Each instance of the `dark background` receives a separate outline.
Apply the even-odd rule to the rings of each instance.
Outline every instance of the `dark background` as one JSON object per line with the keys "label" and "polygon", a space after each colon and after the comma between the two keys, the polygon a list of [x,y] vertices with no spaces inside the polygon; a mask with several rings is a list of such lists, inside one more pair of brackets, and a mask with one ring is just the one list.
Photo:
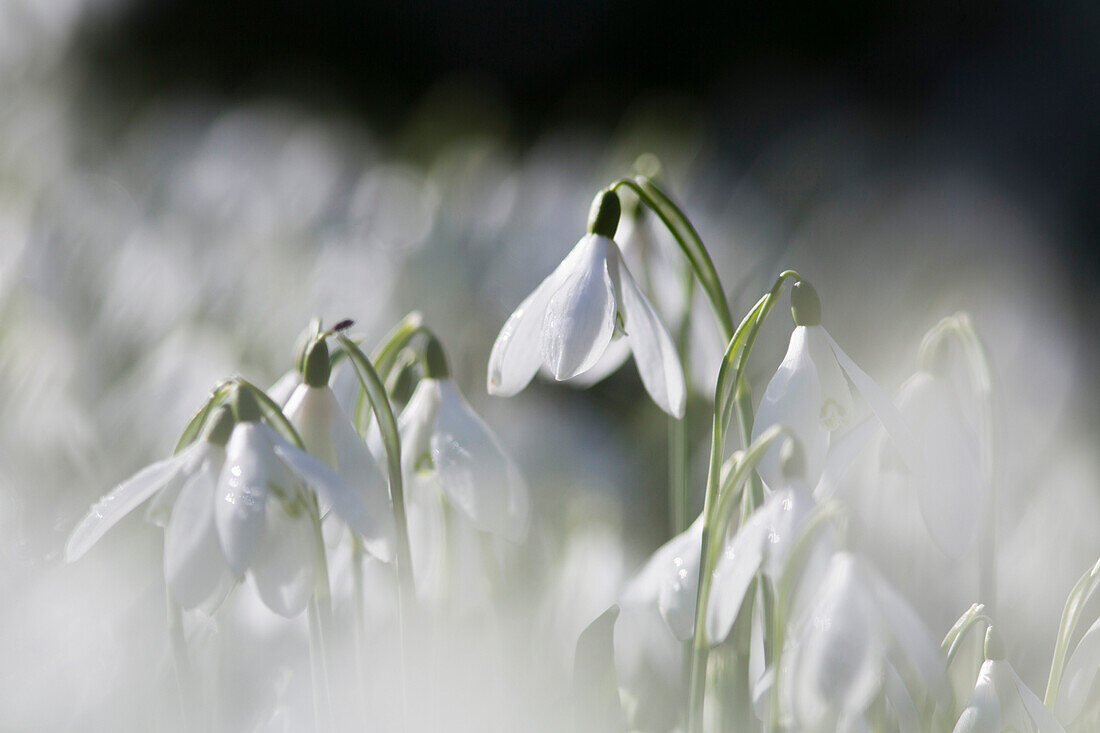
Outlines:
{"label": "dark background", "polygon": [[886,154],[904,156],[907,135],[935,136],[940,154],[963,160],[1021,196],[1053,226],[1066,265],[1082,274],[1072,298],[1084,314],[1095,315],[1093,279],[1100,268],[1095,241],[1100,232],[1095,181],[1100,167],[1100,6],[1087,0],[1064,2],[800,2],[693,4],[608,0],[572,3],[501,0],[436,2],[389,0],[379,2],[283,0],[147,0],[85,30],[78,49],[98,75],[132,94],[200,90],[234,100],[275,93],[315,105],[332,105],[361,116],[383,135],[396,131],[428,90],[457,74],[477,81],[508,107],[511,138],[521,146],[554,125],[577,122],[610,130],[634,98],[657,91],[672,91],[696,99],[725,146],[718,154],[750,161],[776,132],[840,101],[884,122],[897,142]]}

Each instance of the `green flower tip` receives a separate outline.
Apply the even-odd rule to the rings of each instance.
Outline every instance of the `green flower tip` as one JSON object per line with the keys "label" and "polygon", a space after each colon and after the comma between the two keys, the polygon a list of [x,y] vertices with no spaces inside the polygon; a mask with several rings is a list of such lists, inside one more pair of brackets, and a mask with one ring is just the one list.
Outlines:
{"label": "green flower tip", "polygon": [[403,365],[392,379],[388,391],[395,402],[402,404],[406,404],[411,397],[415,386],[416,368],[416,362],[410,362]]}
{"label": "green flower tip", "polygon": [[262,414],[258,401],[249,388],[239,385],[235,385],[229,399],[229,403],[238,422],[250,422],[257,421],[261,418]]}
{"label": "green flower tip", "polygon": [[1004,646],[1000,636],[995,630],[994,626],[991,625],[987,628],[984,647],[986,659],[994,661],[1004,660],[1005,655]]}
{"label": "green flower tip", "polygon": [[590,210],[587,229],[589,233],[608,238],[613,238],[616,231],[621,213],[621,207],[619,199],[616,193],[608,189],[604,189],[594,199]]}
{"label": "green flower tip", "polygon": [[816,326],[821,324],[821,306],[819,297],[813,286],[807,280],[800,280],[791,287],[791,311],[796,326]]}
{"label": "green flower tip", "polygon": [[206,442],[219,446],[225,446],[228,441],[236,422],[231,409],[229,405],[223,404],[217,409],[212,418],[208,420],[204,436]]}
{"label": "green flower tip", "polygon": [[325,338],[321,338],[313,341],[306,350],[303,364],[302,373],[306,384],[311,387],[321,387],[327,385],[331,372],[329,352]]}
{"label": "green flower tip", "polygon": [[449,368],[445,354],[441,344],[437,337],[432,336],[426,345],[424,354],[425,376],[430,379],[443,379],[450,376]]}
{"label": "green flower tip", "polygon": [[782,443],[779,456],[782,477],[787,480],[801,479],[805,477],[806,470],[804,456],[797,440],[793,438],[788,438]]}

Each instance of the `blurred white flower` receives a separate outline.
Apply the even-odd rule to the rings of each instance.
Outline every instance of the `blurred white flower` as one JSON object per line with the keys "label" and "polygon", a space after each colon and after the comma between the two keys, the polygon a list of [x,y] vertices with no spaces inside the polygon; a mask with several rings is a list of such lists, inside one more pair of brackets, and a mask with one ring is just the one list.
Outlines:
{"label": "blurred white flower", "polygon": [[[421,479],[437,483],[451,505],[458,509],[476,528],[515,542],[521,541],[527,532],[529,505],[526,485],[516,465],[506,453],[494,433],[471,408],[452,381],[443,361],[428,367],[429,375],[420,381],[398,421],[402,450],[402,469],[411,483]],[[443,360],[441,349],[435,358]]]}
{"label": "blurred white flower", "polygon": [[221,409],[203,437],[172,457],[152,464],[120,484],[97,502],[71,534],[66,545],[65,553],[68,563],[77,560],[113,526],[153,495],[157,495],[149,511],[150,518],[163,526],[166,521],[163,571],[172,596],[183,609],[201,607],[208,611],[217,607],[231,588],[234,581],[220,547],[214,519],[214,508],[219,475],[226,458],[226,443],[234,423],[228,407]]}
{"label": "blurred white flower", "polygon": [[652,554],[643,567],[629,582],[624,590],[622,603],[627,606],[646,605],[656,608],[675,637],[684,642],[693,636],[702,536],[703,518],[701,514],[686,530],[668,541]]}
{"label": "blurred white flower", "polygon": [[784,687],[795,719],[802,730],[828,730],[859,720],[888,680],[890,667],[902,670],[903,677],[920,681],[923,690],[937,700],[947,697],[947,686],[943,659],[921,620],[899,593],[887,584],[869,564],[846,552],[839,552],[831,559],[821,583],[802,618],[795,620],[782,660]]}
{"label": "blurred white flower", "polygon": [[[396,534],[391,503],[386,483],[365,442],[356,431],[328,384],[330,373],[328,348],[323,340],[317,340],[307,349],[304,360],[305,380],[295,387],[284,407],[284,413],[298,432],[308,451],[333,469],[360,499],[355,506],[349,504],[336,512],[342,516],[349,511],[365,510],[365,515],[359,518],[358,531],[368,552],[386,563],[393,559]],[[321,506],[322,512],[330,507]]]}
{"label": "blurred white flower", "polygon": [[[972,543],[977,531],[982,509],[982,483],[976,438],[966,425],[964,416],[946,384],[928,372],[920,371],[910,377],[899,389],[895,403],[913,433],[916,445],[921,451],[922,474],[915,476],[895,460],[886,460],[887,466],[899,468],[915,490],[924,522],[932,539],[944,554],[951,558],[960,558]],[[884,454],[888,459],[896,455],[893,448],[884,445]]]}
{"label": "blurred white flower", "polygon": [[1100,672],[1100,619],[1097,619],[1081,638],[1065,665],[1055,707],[1058,719],[1070,726],[1083,721],[1095,725],[1100,711],[1100,696],[1096,685],[1098,672]]}
{"label": "blurred white flower", "polygon": [[[917,470],[912,437],[902,418],[885,393],[839,346],[821,324],[820,300],[808,281],[799,281],[791,289],[792,310],[796,325],[792,333],[788,350],[776,373],[768,383],[754,420],[753,439],[772,425],[785,425],[796,435],[804,451],[808,482],[814,486],[822,475],[834,433],[852,423],[853,401],[846,377],[851,380],[885,428],[911,470]],[[772,446],[760,462],[759,473],[768,486],[776,486],[780,478],[778,446]]]}
{"label": "blurred white flower", "polygon": [[524,389],[543,363],[558,381],[570,379],[595,367],[609,348],[632,351],[644,386],[656,403],[668,413],[681,418],[685,404],[685,381],[675,346],[665,326],[623,262],[617,245],[612,238],[618,221],[619,205],[615,193],[605,190],[594,203],[588,232],[561,263],[517,308],[504,325],[491,351],[488,372],[488,392],[508,397]]}
{"label": "blurred white flower", "polygon": [[367,498],[347,485],[335,472],[316,458],[290,444],[272,428],[260,421],[260,410],[251,393],[241,388],[236,395],[238,421],[226,446],[226,460],[218,479],[215,520],[226,559],[235,576],[250,575],[263,601],[272,611],[289,618],[303,612],[313,592],[321,540],[311,517],[313,500],[307,490],[314,491],[320,503],[328,506],[356,532],[368,537],[376,530]]}
{"label": "blurred white flower", "polygon": [[1053,715],[1019,677],[1012,665],[1003,658],[1003,652],[995,636],[995,631],[992,627],[987,631],[986,650],[986,659],[981,668],[973,691],[954,729],[955,733],[998,733],[1002,731],[1017,731],[1021,733],[1064,733],[1064,728]]}

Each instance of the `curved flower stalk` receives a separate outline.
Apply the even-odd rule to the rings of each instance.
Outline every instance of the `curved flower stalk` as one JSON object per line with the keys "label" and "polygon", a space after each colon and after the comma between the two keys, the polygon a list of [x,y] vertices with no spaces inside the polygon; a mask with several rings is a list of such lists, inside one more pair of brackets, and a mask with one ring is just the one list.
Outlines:
{"label": "curved flower stalk", "polygon": [[989,627],[986,636],[986,660],[981,667],[975,687],[954,729],[954,733],[996,733],[1009,730],[1024,733],[1064,733],[1064,728],[1053,715],[1019,677],[1011,664],[1004,659],[1003,648],[997,637],[994,627]]}
{"label": "curved flower stalk", "polygon": [[[780,424],[788,426],[804,448],[809,484],[815,485],[823,472],[826,456],[840,430],[853,424],[853,399],[848,384],[849,378],[888,433],[907,467],[915,473],[920,470],[919,454],[907,425],[885,393],[839,346],[821,324],[820,301],[814,288],[806,280],[800,280],[791,289],[792,314],[795,324],[786,356],[767,386],[757,412],[753,430],[754,438],[770,426]],[[778,447],[774,447],[761,461],[759,473],[768,486],[777,486],[780,479]]]}
{"label": "curved flower stalk", "polygon": [[902,384],[895,399],[895,404],[913,433],[916,446],[919,450],[923,474],[914,475],[892,458],[894,449],[883,447],[884,467],[900,472],[916,492],[924,523],[937,547],[950,558],[958,559],[972,546],[980,524],[983,503],[981,471],[975,438],[967,428],[962,412],[944,381],[924,370],[917,372]]}
{"label": "curved flower stalk", "polygon": [[899,717],[907,714],[899,707],[908,709],[891,679],[893,671],[905,679],[919,680],[921,690],[938,701],[949,696],[942,657],[915,611],[868,563],[844,551],[834,554],[813,599],[792,628],[790,652],[781,659],[781,678],[789,705],[789,712],[800,730],[830,730],[842,725],[857,725],[881,691],[888,695]]}
{"label": "curved flower stalk", "polygon": [[593,369],[610,348],[633,352],[644,387],[659,407],[673,416],[682,417],[686,400],[685,380],[674,342],[627,267],[613,238],[618,223],[620,207],[616,193],[605,189],[594,201],[586,234],[551,275],[522,302],[505,323],[493,347],[488,366],[488,392],[509,397],[524,389],[543,363],[558,381],[570,379]]}
{"label": "curved flower stalk", "polygon": [[65,548],[66,561],[72,562],[80,558],[108,531],[137,507],[152,498],[148,517],[165,528],[164,573],[171,596],[180,607],[188,610],[199,608],[211,613],[221,602],[233,586],[233,578],[221,549],[214,519],[218,480],[226,458],[226,444],[233,429],[234,419],[227,406],[223,406],[209,422],[206,432],[201,438],[171,457],[150,465],[120,484],[97,502],[70,535]]}
{"label": "curved flower stalk", "polygon": [[312,597],[317,573],[321,562],[315,500],[327,505],[357,533],[370,537],[376,529],[367,498],[347,485],[330,467],[290,443],[262,421],[260,407],[250,390],[238,387],[232,398],[238,420],[226,447],[226,461],[218,479],[215,520],[226,559],[236,577],[251,576],[264,603],[274,612],[291,619],[303,611]]}
{"label": "curved flower stalk", "polygon": [[[363,516],[357,518],[358,533],[366,550],[382,562],[389,562],[394,556],[396,533],[390,499],[384,479],[365,442],[357,433],[328,384],[331,371],[328,346],[322,336],[307,347],[303,364],[303,381],[292,392],[285,405],[284,412],[301,437],[309,453],[318,458],[334,470],[361,501],[335,510],[342,517],[348,512],[363,511]],[[330,507],[321,506],[323,513]]]}
{"label": "curved flower stalk", "polygon": [[425,350],[425,376],[417,386],[398,420],[398,430],[401,437],[402,472],[407,476],[438,487],[451,505],[476,528],[514,542],[520,542],[526,534],[529,520],[529,502],[526,485],[516,465],[505,452],[497,437],[473,410],[450,378],[450,370],[441,346],[435,337],[430,337]]}

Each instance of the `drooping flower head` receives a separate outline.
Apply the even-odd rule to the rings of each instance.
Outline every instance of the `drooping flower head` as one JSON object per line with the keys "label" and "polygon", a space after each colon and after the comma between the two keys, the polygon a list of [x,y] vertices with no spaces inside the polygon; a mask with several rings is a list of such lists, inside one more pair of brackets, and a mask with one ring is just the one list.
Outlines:
{"label": "drooping flower head", "polygon": [[318,338],[306,348],[302,366],[302,383],[295,387],[284,407],[284,413],[298,432],[309,453],[322,461],[336,472],[352,492],[360,497],[364,511],[358,531],[368,552],[386,563],[393,558],[396,534],[391,503],[385,481],[365,442],[356,431],[328,384],[331,371],[328,348],[324,338]]}
{"label": "drooping flower head", "polygon": [[987,630],[985,649],[986,660],[981,667],[974,689],[954,729],[954,733],[979,733],[1007,731],[1018,731],[1022,733],[1064,733],[1064,728],[1054,716],[1020,678],[1010,663],[1004,659],[1004,649],[993,626]]}
{"label": "drooping flower head", "polygon": [[312,594],[320,556],[318,530],[314,520],[317,503],[328,506],[356,532],[368,537],[376,530],[366,496],[348,486],[333,470],[313,456],[294,446],[261,420],[261,409],[249,389],[236,388],[231,400],[238,421],[227,443],[225,464],[218,478],[215,520],[227,563],[237,577],[250,576],[266,605],[281,616],[294,617],[304,610]]}
{"label": "drooping flower head", "polygon": [[171,595],[182,608],[214,610],[232,587],[233,579],[221,549],[214,521],[217,481],[226,456],[226,444],[233,429],[234,419],[228,407],[224,406],[215,413],[202,437],[173,456],[150,465],[122,483],[98,501],[71,534],[66,545],[65,555],[68,563],[79,559],[111,528],[144,502],[152,498],[148,513],[151,520],[165,527],[164,572]]}
{"label": "drooping flower head", "polygon": [[[826,456],[836,439],[853,421],[853,399],[848,383],[849,378],[887,431],[907,466],[916,472],[920,466],[910,430],[885,393],[839,346],[822,325],[820,300],[812,285],[802,279],[791,288],[792,313],[795,325],[786,355],[765,390],[754,421],[753,438],[776,423],[786,425],[798,438],[805,453],[809,485],[816,485],[825,468]],[[760,463],[759,472],[765,483],[773,487],[780,479],[778,447],[773,445]]]}
{"label": "drooping flower head", "polygon": [[425,348],[425,373],[399,417],[398,427],[402,440],[402,467],[411,484],[423,479],[439,486],[449,502],[476,528],[515,542],[521,541],[527,531],[529,507],[526,485],[516,465],[505,452],[496,435],[472,409],[451,379],[449,366],[439,341],[432,337]]}
{"label": "drooping flower head", "polygon": [[553,273],[524,300],[505,323],[493,347],[488,366],[488,392],[507,397],[518,393],[529,383],[542,364],[558,380],[568,380],[593,368],[617,339],[626,339],[646,390],[663,410],[679,418],[683,415],[686,397],[684,376],[672,338],[626,266],[613,237],[619,220],[620,206],[616,193],[605,189],[594,199],[587,232]]}

